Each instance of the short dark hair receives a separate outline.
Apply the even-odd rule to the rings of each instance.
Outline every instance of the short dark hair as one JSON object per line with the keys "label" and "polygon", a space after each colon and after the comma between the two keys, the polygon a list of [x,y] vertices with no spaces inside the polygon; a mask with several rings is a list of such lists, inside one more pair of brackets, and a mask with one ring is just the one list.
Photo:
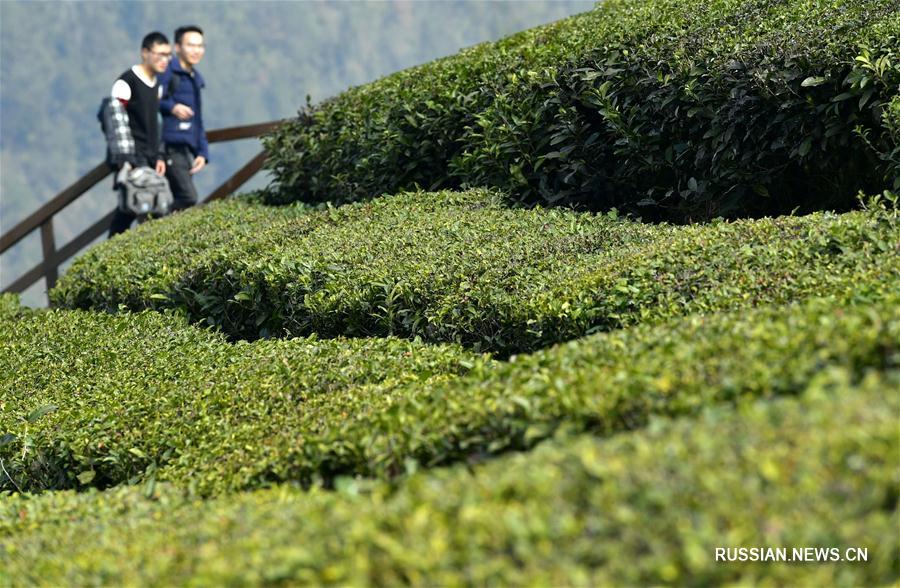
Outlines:
{"label": "short dark hair", "polygon": [[201,28],[195,25],[188,25],[176,29],[174,35],[175,43],[180,44],[184,34],[190,32],[195,32],[201,35],[205,35],[204,34]]}
{"label": "short dark hair", "polygon": [[142,41],[141,48],[144,49],[151,50],[154,45],[161,44],[169,44],[168,38],[162,33],[158,31],[155,31],[148,34],[144,37]]}

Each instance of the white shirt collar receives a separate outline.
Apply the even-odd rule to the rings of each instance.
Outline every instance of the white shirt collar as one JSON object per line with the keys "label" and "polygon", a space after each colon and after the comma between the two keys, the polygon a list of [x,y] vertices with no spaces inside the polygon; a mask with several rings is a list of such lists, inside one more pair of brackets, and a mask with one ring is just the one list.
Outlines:
{"label": "white shirt collar", "polygon": [[146,77],[143,68],[139,65],[132,66],[132,70],[139,79],[149,87],[152,88],[156,85],[156,79],[155,75],[152,80]]}

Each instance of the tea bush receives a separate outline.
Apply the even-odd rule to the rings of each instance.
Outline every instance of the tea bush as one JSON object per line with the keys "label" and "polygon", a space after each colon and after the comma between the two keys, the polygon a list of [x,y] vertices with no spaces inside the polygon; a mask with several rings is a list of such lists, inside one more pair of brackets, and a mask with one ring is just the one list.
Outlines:
{"label": "tea bush", "polygon": [[432,346],[401,340],[296,340],[230,344],[214,333],[190,327],[174,317],[152,313],[111,315],[73,311],[36,312],[4,325],[0,333],[0,455],[7,473],[0,481],[0,489],[27,491],[169,480],[206,495],[290,481],[305,485],[331,485],[339,475],[360,475],[393,478],[421,467],[481,458],[507,450],[529,448],[561,426],[604,434],[642,427],[652,415],[690,414],[715,403],[799,393],[819,373],[831,367],[844,369],[857,380],[869,372],[897,369],[900,334],[900,294],[895,281],[879,301],[817,299],[804,304],[719,315],[688,317],[657,326],[642,326],[592,336],[501,364],[451,346]]}
{"label": "tea bush", "polygon": [[[728,410],[704,410],[697,419],[653,420],[648,428],[604,439],[560,436],[529,453],[506,456],[472,468],[462,466],[413,475],[395,487],[360,480],[342,479],[337,492],[301,491],[283,487],[201,501],[168,487],[81,493],[68,492],[0,498],[0,585],[257,585],[262,584],[415,585],[741,585],[872,586],[896,583],[898,554],[896,473],[900,386],[897,374],[870,374],[859,383],[847,371],[826,369],[813,376],[796,399],[759,402]],[[860,547],[869,550],[866,563],[715,562],[715,548],[739,546],[795,547],[840,548]]]}
{"label": "tea bush", "polygon": [[24,310],[20,305],[20,300],[18,294],[4,293],[0,293],[0,317],[6,318],[15,316]]}
{"label": "tea bush", "polygon": [[682,220],[753,214],[785,214],[798,207],[804,212],[853,205],[856,192],[900,188],[900,132],[890,113],[900,89],[900,4],[897,0],[837,0],[829,2],[750,0],[606,0],[590,12],[503,39],[351,89],[316,106],[309,106],[265,140],[275,181],[265,196],[267,202],[347,202],[419,187],[430,189],[488,185],[502,188],[518,200],[531,203],[576,204],[599,210],[614,206],[650,217]]}
{"label": "tea bush", "polygon": [[[102,245],[74,264],[51,295],[57,305],[112,310],[124,303],[133,309],[173,307],[185,311],[191,320],[220,327],[230,338],[252,339],[277,336],[402,336],[434,342],[454,342],[500,355],[530,351],[587,334],[699,312],[709,312],[851,292],[864,299],[900,279],[900,236],[892,203],[874,205],[867,211],[680,226],[650,225],[613,217],[553,209],[508,209],[499,194],[478,190],[464,192],[414,193],[287,218],[274,211],[269,229],[240,234],[185,264],[178,243],[197,236],[195,232],[176,239],[170,226],[157,234],[149,230],[106,250]],[[195,212],[213,227],[218,216],[235,214],[231,207]]]}
{"label": "tea bush", "polygon": [[[155,476],[156,469],[176,458],[195,461],[198,475],[216,478],[224,468],[233,479],[206,480],[225,487],[240,485],[269,468],[269,461],[286,458],[272,454],[278,439],[289,454],[304,441],[295,436],[321,429],[325,435],[353,409],[364,412],[367,396],[389,396],[396,388],[416,381],[420,387],[467,371],[480,358],[451,346],[430,346],[402,340],[299,340],[230,345],[217,333],[192,327],[176,316],[150,312],[115,315],[78,311],[31,312],[14,321],[3,321],[0,344],[0,457],[6,465],[0,489],[36,490],[91,485],[101,487]],[[328,475],[328,463],[321,462],[322,475]],[[296,426],[305,422],[307,431]]]}
{"label": "tea bush", "polygon": [[[302,219],[308,208],[301,205],[282,207],[275,213],[273,208],[261,205],[255,195],[250,194],[240,198],[233,198],[197,209],[192,209],[158,221],[141,224],[121,237],[109,240],[91,248],[78,257],[73,267],[62,276],[62,282],[79,281],[79,296],[85,296],[84,292],[91,291],[90,301],[103,300],[109,302],[105,310],[115,310],[120,303],[137,308],[154,307],[154,301],[162,300],[172,282],[210,253],[230,248],[235,244],[281,223]],[[133,287],[127,291],[120,289],[123,283],[130,283]],[[80,267],[89,266],[91,272],[81,272]]]}

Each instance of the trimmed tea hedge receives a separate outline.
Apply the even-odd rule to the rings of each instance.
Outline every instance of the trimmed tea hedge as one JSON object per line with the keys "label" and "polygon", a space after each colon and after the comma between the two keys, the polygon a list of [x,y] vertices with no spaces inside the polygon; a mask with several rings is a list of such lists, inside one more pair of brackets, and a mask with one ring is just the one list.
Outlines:
{"label": "trimmed tea hedge", "polygon": [[342,203],[420,187],[431,189],[486,185],[500,187],[521,201],[637,210],[646,217],[707,219],[720,215],[784,214],[799,206],[802,211],[851,206],[857,190],[900,189],[900,127],[896,123],[896,98],[900,92],[900,2],[896,0],[836,0],[827,2],[754,0],[606,0],[591,12],[462,51],[458,55],[400,72],[307,108],[265,140],[275,181],[265,196],[269,203],[332,201]]}
{"label": "trimmed tea hedge", "polygon": [[[646,429],[600,441],[587,437],[554,440],[529,453],[505,457],[471,470],[462,467],[414,475],[396,488],[344,478],[335,492],[300,492],[285,487],[204,501],[189,498],[169,487],[149,492],[128,488],[99,493],[55,493],[37,497],[0,498],[0,585],[257,585],[261,584],[416,585],[741,585],[870,586],[895,584],[898,579],[897,422],[900,417],[900,382],[895,371],[887,380],[872,374],[857,386],[845,370],[825,370],[814,377],[801,398],[749,404],[737,410],[706,410],[699,419],[673,421],[656,420]],[[848,548],[867,548],[867,563],[715,562],[716,548],[787,547],[836,548],[842,558]]]}
{"label": "trimmed tea hedge", "polygon": [[[255,195],[250,194],[243,197],[216,202],[201,208],[188,210],[159,221],[141,224],[121,237],[112,239],[90,249],[79,257],[74,266],[63,277],[63,283],[69,283],[73,278],[79,280],[81,289],[93,292],[93,298],[110,301],[107,310],[115,310],[121,304],[143,309],[168,290],[170,284],[209,254],[229,249],[241,240],[250,238],[281,223],[300,222],[309,209],[301,205],[281,207],[275,213],[272,207],[261,205]],[[119,285],[125,283],[131,284],[132,288],[125,292]],[[84,265],[92,268],[89,273],[79,271]]]}
{"label": "trimmed tea hedge", "polygon": [[[195,235],[175,239],[172,227],[120,241],[116,250],[99,247],[77,262],[51,294],[56,305],[113,310],[124,302],[133,309],[175,307],[186,311],[191,320],[218,326],[230,337],[251,339],[276,336],[404,336],[435,342],[456,342],[502,355],[533,350],[590,333],[697,312],[708,312],[852,292],[864,299],[900,279],[900,239],[895,210],[878,203],[869,211],[686,226],[650,225],[599,215],[551,209],[507,209],[498,194],[474,189],[468,192],[410,193],[287,219],[273,211],[272,229],[238,236],[187,266],[178,256],[173,263],[164,251]],[[218,215],[232,215],[231,207],[207,211],[212,227]]]}
{"label": "trimmed tea hedge", "polygon": [[[77,311],[29,312],[15,321],[3,321],[0,336],[0,454],[7,474],[0,473],[0,490],[38,490],[90,485],[101,487],[155,477],[157,468],[177,464],[190,470],[195,483],[221,488],[264,484],[273,462],[279,466],[307,442],[315,444],[316,434],[328,439],[338,451],[342,443],[332,430],[350,415],[363,419],[371,397],[389,399],[396,389],[409,384],[419,389],[465,372],[480,358],[453,346],[430,346],[403,340],[300,340],[229,344],[219,334],[191,327],[175,316],[151,312],[115,315]],[[331,475],[327,455],[309,473],[323,478]]]}
{"label": "trimmed tea hedge", "polygon": [[852,306],[829,298],[801,305],[706,317],[694,316],[654,327],[643,326],[592,336],[501,365],[452,347],[430,347],[400,340],[267,341],[231,346],[212,333],[200,331],[154,313],[111,315],[66,311],[37,313],[2,326],[0,341],[0,456],[9,474],[0,479],[0,489],[34,490],[89,485],[104,487],[123,482],[169,480],[211,494],[285,481],[330,485],[340,474],[391,477],[416,469],[530,447],[562,425],[605,434],[643,426],[651,415],[690,414],[713,403],[799,393],[821,371],[838,366],[859,379],[867,372],[897,369],[900,335],[900,294],[895,281],[881,302]]}

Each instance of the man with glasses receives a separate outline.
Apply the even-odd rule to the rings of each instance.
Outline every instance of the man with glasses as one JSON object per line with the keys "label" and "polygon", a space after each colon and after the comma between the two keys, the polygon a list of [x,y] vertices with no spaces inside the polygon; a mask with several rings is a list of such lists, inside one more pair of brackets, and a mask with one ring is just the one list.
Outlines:
{"label": "man with glasses", "polygon": [[[114,127],[112,134],[121,139],[110,145],[112,151],[111,163],[120,168],[136,168],[146,166],[154,169],[162,177],[166,172],[165,158],[161,148],[158,115],[159,105],[162,92],[159,77],[165,71],[172,57],[171,47],[166,36],[159,32],[152,32],[144,37],[141,46],[141,63],[124,72],[115,82],[112,88],[110,108]],[[135,215],[117,208],[110,230],[110,236],[126,231],[135,219]],[[122,148],[116,148],[116,142]]]}
{"label": "man with glasses", "polygon": [[182,210],[196,204],[198,199],[192,176],[201,170],[209,160],[208,144],[203,122],[200,91],[206,85],[196,66],[204,56],[205,48],[203,31],[199,27],[192,25],[178,28],[174,35],[175,57],[161,77],[163,92],[160,107],[163,117],[163,130],[162,135],[167,157],[167,174],[174,198],[173,211]]}

